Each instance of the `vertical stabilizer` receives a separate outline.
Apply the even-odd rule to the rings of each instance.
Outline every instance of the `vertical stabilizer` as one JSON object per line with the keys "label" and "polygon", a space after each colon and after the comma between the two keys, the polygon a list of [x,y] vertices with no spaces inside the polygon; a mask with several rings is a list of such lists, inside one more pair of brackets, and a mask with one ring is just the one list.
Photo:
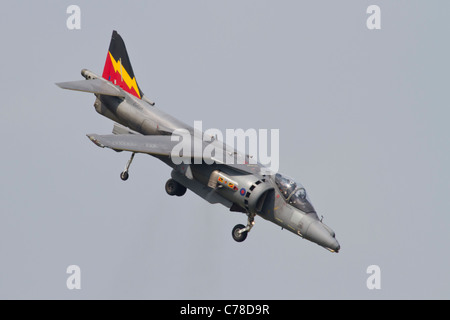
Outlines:
{"label": "vertical stabilizer", "polygon": [[143,94],[138,85],[130,62],[124,42],[120,35],[114,30],[112,36],[103,72],[102,77],[107,80],[120,87],[127,92],[141,99],[143,98]]}

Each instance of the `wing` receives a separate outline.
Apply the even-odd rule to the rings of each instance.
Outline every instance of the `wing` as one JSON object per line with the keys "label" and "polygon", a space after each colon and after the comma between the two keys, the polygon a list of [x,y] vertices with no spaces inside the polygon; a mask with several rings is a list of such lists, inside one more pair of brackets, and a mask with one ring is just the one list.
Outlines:
{"label": "wing", "polygon": [[165,135],[160,135],[150,136],[130,134],[119,134],[107,135],[87,134],[88,138],[98,146],[103,148],[106,147],[118,151],[127,151],[139,153],[144,153],[154,155],[170,156],[173,149],[178,142],[176,141],[171,141],[171,136]]}
{"label": "wing", "polygon": [[[149,135],[123,134],[102,135],[94,134],[87,134],[88,138],[99,147],[106,147],[118,151],[126,151],[149,154],[155,156],[167,156],[171,158],[176,154],[176,157],[182,158],[184,156],[183,152],[189,150],[183,150],[175,153],[171,152],[176,148],[179,143],[178,141],[172,141],[171,136],[165,135]],[[199,154],[196,153],[194,147],[195,143],[192,139],[191,148],[186,156],[191,158],[191,163],[196,163],[195,159],[201,159],[210,164],[222,165],[230,167],[244,173],[260,174],[264,167],[259,163],[250,163],[249,158],[235,151],[226,150],[224,144],[218,141],[214,144],[215,150],[215,155],[211,156],[203,152],[208,145],[211,149],[210,142],[201,141],[199,145],[202,146],[202,152]],[[219,158],[218,154],[222,154]]]}

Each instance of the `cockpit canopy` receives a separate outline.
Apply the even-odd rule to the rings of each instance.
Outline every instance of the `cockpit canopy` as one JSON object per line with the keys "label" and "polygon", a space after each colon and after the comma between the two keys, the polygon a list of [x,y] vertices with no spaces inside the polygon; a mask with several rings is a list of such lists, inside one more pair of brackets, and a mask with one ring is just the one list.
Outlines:
{"label": "cockpit canopy", "polygon": [[286,199],[289,204],[307,214],[312,213],[317,216],[316,212],[311,203],[304,187],[300,183],[296,183],[293,179],[278,173],[275,176],[275,182],[282,195]]}

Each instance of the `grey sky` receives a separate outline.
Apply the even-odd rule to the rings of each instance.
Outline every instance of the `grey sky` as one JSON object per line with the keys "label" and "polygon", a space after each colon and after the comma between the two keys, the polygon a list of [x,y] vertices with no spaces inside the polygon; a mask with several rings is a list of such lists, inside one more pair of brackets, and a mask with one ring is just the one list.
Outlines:
{"label": "grey sky", "polygon": [[[245,299],[335,299],[449,298],[449,281],[450,169],[448,73],[450,52],[448,19],[449,1],[209,1],[76,1],[26,1],[5,3],[1,21],[2,37],[0,126],[3,138],[0,226],[0,298],[44,298]],[[82,67],[101,74],[113,29],[123,36],[140,88],[160,108],[193,126],[193,120],[202,120],[204,128],[280,129],[280,171],[299,180],[307,189],[317,211],[334,230],[343,249],[335,255],[260,218],[244,243],[235,243],[230,236],[233,225],[246,222],[246,216],[206,202],[188,191],[183,198],[171,198],[163,188],[171,169],[152,157],[137,154],[130,171],[130,179],[123,183],[118,176],[130,155],[98,148],[87,140],[85,133],[111,133],[112,122],[94,112],[94,95],[61,90],[53,83],[80,79]],[[81,7],[81,30],[66,29],[66,8],[72,3]],[[81,290],[66,289],[66,267],[72,264],[81,266]],[[381,30],[366,29],[366,8],[373,3],[381,7]],[[381,267],[381,290],[366,289],[366,268],[373,263]]]}

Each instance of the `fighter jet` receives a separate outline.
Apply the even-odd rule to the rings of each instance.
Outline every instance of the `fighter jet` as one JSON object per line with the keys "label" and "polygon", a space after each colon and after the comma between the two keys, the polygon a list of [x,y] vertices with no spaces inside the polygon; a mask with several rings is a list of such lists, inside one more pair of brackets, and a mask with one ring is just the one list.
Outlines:
{"label": "fighter jet", "polygon": [[[255,217],[259,216],[301,237],[311,241],[333,252],[338,252],[340,247],[333,230],[322,222],[319,218],[304,187],[299,183],[288,177],[279,173],[269,172],[258,162],[252,164],[248,155],[234,150],[212,136],[207,138],[197,133],[194,128],[180,121],[156,107],[154,103],[144,95],[136,80],[123,39],[117,32],[113,32],[102,75],[102,77],[86,69],[82,69],[81,73],[85,80],[56,83],[60,88],[92,93],[96,96],[94,107],[98,113],[114,121],[112,135],[87,134],[88,138],[99,147],[111,149],[118,152],[124,151],[131,152],[131,156],[120,176],[123,181],[128,179],[130,166],[136,153],[148,154],[160,160],[172,168],[171,177],[165,184],[166,193],[171,196],[183,196],[188,189],[212,204],[219,203],[233,211],[244,213],[247,217],[247,225],[237,224],[232,230],[232,238],[238,242],[244,241],[255,223]],[[200,145],[202,150],[212,145],[215,151],[213,156],[205,157],[203,152],[200,159],[194,149],[174,153],[173,151],[182,138],[188,139],[180,133],[189,133],[192,146]],[[221,152],[225,155],[225,159],[217,156]]]}

